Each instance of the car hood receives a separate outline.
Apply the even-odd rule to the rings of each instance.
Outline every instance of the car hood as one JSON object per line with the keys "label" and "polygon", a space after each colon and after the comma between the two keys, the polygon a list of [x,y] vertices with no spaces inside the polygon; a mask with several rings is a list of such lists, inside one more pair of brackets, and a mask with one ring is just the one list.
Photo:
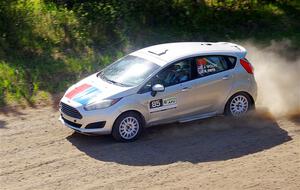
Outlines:
{"label": "car hood", "polygon": [[107,82],[98,77],[97,78],[97,74],[94,74],[80,81],[68,89],[63,98],[64,99],[70,100],[77,103],[77,104],[86,105],[90,103],[94,102],[98,100],[112,98],[117,98],[124,97],[130,95],[135,92],[134,88],[132,87],[124,87],[115,85]]}

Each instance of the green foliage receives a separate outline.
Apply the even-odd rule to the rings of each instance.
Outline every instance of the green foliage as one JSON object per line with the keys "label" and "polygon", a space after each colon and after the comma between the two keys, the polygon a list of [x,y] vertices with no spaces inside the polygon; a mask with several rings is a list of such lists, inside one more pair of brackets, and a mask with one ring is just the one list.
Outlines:
{"label": "green foliage", "polygon": [[0,104],[5,104],[8,100],[25,100],[32,104],[36,96],[46,97],[47,92],[51,94],[63,91],[73,82],[96,71],[120,57],[129,51],[149,45],[174,41],[225,41],[247,39],[251,38],[262,44],[275,40],[285,38],[291,39],[296,48],[300,48],[300,25],[299,21],[300,3],[296,0],[210,0],[128,0],[124,1],[112,0],[94,0],[90,1],[76,0],[1,0],[0,4]]}

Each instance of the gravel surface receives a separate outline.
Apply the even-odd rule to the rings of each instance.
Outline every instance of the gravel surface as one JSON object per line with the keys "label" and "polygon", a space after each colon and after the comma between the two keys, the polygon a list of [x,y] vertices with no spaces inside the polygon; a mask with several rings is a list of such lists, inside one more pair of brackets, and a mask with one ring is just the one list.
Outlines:
{"label": "gravel surface", "polygon": [[116,189],[226,189],[300,189],[300,115],[289,118],[275,118],[259,107],[258,111],[238,120],[233,120],[223,117],[218,117],[181,124],[174,124],[158,126],[146,129],[144,133],[138,141],[131,143],[117,143],[109,136],[86,136],[78,134],[60,124],[58,120],[59,113],[53,107],[45,107],[41,108],[12,109],[0,111],[0,140],[1,144],[0,177],[1,189]]}

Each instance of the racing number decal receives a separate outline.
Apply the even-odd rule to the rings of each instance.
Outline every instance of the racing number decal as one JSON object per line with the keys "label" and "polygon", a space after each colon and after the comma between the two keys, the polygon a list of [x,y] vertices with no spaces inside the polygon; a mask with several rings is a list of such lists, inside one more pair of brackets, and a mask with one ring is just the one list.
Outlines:
{"label": "racing number decal", "polygon": [[150,113],[154,112],[167,110],[169,109],[176,108],[177,106],[177,104],[176,97],[170,97],[168,98],[162,99],[158,99],[150,101],[149,108]]}
{"label": "racing number decal", "polygon": [[150,102],[150,109],[161,107],[163,104],[162,103],[162,99],[157,99],[159,100],[154,100]]}

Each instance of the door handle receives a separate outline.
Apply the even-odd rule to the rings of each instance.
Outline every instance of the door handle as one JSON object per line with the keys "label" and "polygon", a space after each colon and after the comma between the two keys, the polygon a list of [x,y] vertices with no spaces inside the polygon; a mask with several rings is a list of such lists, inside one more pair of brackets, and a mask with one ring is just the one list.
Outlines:
{"label": "door handle", "polygon": [[229,75],[226,75],[222,77],[222,80],[228,80],[229,79]]}
{"label": "door handle", "polygon": [[190,89],[191,89],[191,87],[183,87],[181,91],[184,91],[182,92],[187,91]]}

